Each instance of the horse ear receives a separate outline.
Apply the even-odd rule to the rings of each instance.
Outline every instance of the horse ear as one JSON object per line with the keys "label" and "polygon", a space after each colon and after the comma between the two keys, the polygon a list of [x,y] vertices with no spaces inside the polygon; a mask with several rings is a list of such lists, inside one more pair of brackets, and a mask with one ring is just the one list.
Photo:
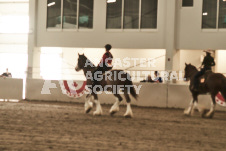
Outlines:
{"label": "horse ear", "polygon": [[184,64],[187,66],[187,63]]}
{"label": "horse ear", "polygon": [[84,56],[84,52],[82,55]]}
{"label": "horse ear", "polygon": [[78,55],[79,56],[80,56],[79,52]]}

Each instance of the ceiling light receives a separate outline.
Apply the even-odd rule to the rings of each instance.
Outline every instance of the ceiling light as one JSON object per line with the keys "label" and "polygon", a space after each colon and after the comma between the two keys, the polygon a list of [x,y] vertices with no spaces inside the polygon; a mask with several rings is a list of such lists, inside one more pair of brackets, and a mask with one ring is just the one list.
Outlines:
{"label": "ceiling light", "polygon": [[107,3],[112,3],[116,2],[116,0],[107,0]]}
{"label": "ceiling light", "polygon": [[203,12],[203,16],[207,16],[209,14],[207,12]]}
{"label": "ceiling light", "polygon": [[55,2],[52,2],[48,4],[48,7],[55,5]]}

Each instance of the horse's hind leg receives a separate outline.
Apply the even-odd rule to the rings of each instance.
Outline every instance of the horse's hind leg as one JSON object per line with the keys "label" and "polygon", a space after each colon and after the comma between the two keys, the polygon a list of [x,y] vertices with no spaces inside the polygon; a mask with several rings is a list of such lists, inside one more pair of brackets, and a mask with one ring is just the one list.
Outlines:
{"label": "horse's hind leg", "polygon": [[94,98],[94,101],[96,105],[96,111],[93,112],[93,115],[102,115],[103,112],[101,106],[100,102],[98,100],[97,94],[93,94]]}
{"label": "horse's hind leg", "polygon": [[205,115],[205,117],[210,118],[212,118],[214,114],[215,110],[216,103],[215,98],[216,94],[214,93],[215,94],[211,94],[211,97],[212,99],[210,111]]}
{"label": "horse's hind leg", "polygon": [[119,111],[119,105],[122,100],[123,100],[121,96],[118,94],[114,94],[115,98],[116,96],[116,101],[112,107],[111,107],[110,111],[109,111],[111,115],[113,115],[117,112]]}
{"label": "horse's hind leg", "polygon": [[133,115],[130,103],[131,101],[131,100],[126,90],[124,93],[124,97],[125,96],[127,103],[127,109],[125,115],[124,113],[124,117],[130,118],[134,116]]}
{"label": "horse's hind leg", "polygon": [[85,113],[89,113],[93,107],[93,102],[90,101],[92,96],[89,94],[86,96],[85,106],[84,104],[85,109]]}

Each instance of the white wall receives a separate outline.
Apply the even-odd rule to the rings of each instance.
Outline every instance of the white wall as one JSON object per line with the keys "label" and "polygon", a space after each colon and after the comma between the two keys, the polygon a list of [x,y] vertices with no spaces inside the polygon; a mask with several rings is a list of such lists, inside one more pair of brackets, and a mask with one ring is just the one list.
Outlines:
{"label": "white wall", "polygon": [[38,0],[37,31],[37,46],[40,47],[46,46],[57,47],[74,47],[97,48],[102,48],[104,44],[108,43],[112,44],[116,48],[133,48],[131,49],[137,48],[141,49],[146,48],[151,48],[155,49],[164,48],[164,33],[165,23],[164,25],[165,19],[165,0],[159,0],[158,5],[158,29],[154,32],[146,32],[136,31],[128,32],[130,31],[116,32],[112,32],[106,31],[105,25],[106,23],[106,0],[94,0],[94,18],[93,29],[90,31],[63,31],[65,32],[59,31],[47,31],[46,28],[47,0]]}
{"label": "white wall", "polygon": [[216,64],[216,72],[223,73],[224,73],[225,76],[226,74],[226,66],[225,68],[226,62],[226,50],[217,50],[216,53],[216,61],[217,59]]}
{"label": "white wall", "polygon": [[204,31],[201,29],[202,23],[202,0],[194,0],[194,6],[192,7],[181,7],[181,1],[178,2],[177,18],[178,22],[177,39],[177,49],[188,49],[199,50],[211,48],[212,49],[226,49],[225,38],[226,40],[226,32],[217,30],[213,31]]}
{"label": "white wall", "polygon": [[28,36],[26,32],[28,32],[28,6],[29,6],[28,2],[22,3],[15,3],[8,1],[7,2],[3,2],[5,3],[0,2],[0,20],[1,18],[0,27],[1,25],[0,34],[0,44],[27,44],[27,40]]}
{"label": "white wall", "polygon": [[180,50],[179,52],[180,66],[180,70],[183,71],[184,71],[185,65],[185,63],[189,64],[190,63],[198,68],[199,67],[200,67],[202,62],[201,57],[201,56],[205,56],[205,52],[204,54],[203,50]]}
{"label": "white wall", "polygon": [[15,78],[24,78],[26,73],[27,61],[27,49],[29,25],[28,20],[29,19],[28,10],[29,5],[28,1],[18,2],[17,0],[17,2],[10,0],[6,0],[8,1],[1,1],[0,4],[0,74],[1,74],[6,71],[6,68],[9,68],[9,72],[11,72],[14,79]]}

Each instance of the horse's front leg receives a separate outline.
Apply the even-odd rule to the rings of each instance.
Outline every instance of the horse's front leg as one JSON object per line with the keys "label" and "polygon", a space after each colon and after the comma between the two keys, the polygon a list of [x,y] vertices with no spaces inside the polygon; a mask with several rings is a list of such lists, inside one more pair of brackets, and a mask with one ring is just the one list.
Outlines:
{"label": "horse's front leg", "polygon": [[192,91],[192,96],[193,98],[190,103],[188,109],[184,111],[184,115],[188,115],[189,116],[194,112],[194,108],[198,107],[197,106],[198,98],[198,94],[193,92]]}
{"label": "horse's front leg", "polygon": [[193,109],[194,101],[193,99],[192,99],[187,110],[186,108],[184,111],[184,115],[190,116]]}
{"label": "horse's front leg", "polygon": [[85,113],[89,113],[93,107],[93,102],[91,100],[92,97],[91,94],[88,94],[86,97],[85,106],[84,104],[85,109]]}
{"label": "horse's front leg", "polygon": [[93,112],[93,115],[102,115],[103,113],[101,106],[101,105],[98,99],[97,94],[92,95],[94,96],[94,101],[96,105],[96,111]]}

